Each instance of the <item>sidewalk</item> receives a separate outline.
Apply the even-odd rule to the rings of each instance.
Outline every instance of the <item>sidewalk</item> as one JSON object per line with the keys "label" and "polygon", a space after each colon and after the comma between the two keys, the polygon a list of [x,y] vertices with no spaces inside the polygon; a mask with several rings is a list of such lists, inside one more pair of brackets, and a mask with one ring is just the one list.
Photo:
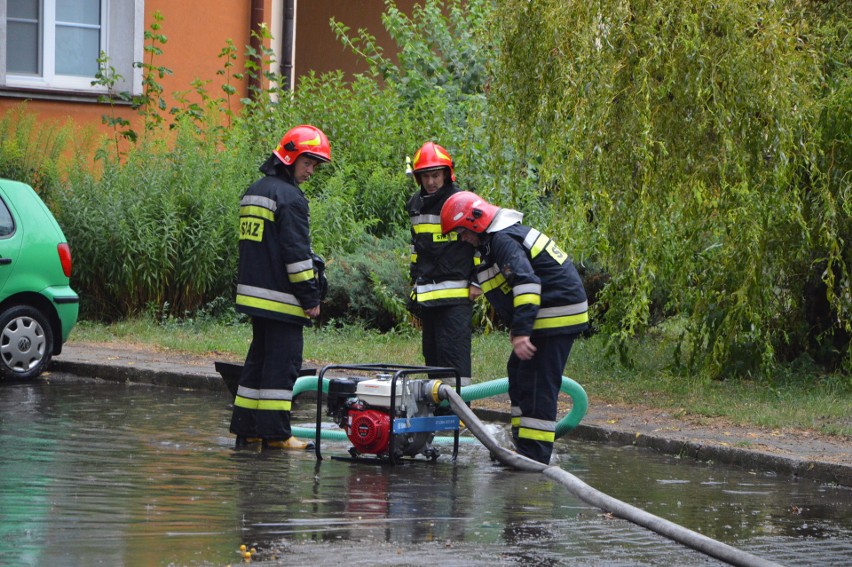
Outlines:
{"label": "sidewalk", "polygon": [[[806,478],[852,486],[852,440],[823,436],[801,431],[747,429],[695,418],[678,419],[659,411],[645,408],[596,405],[590,392],[589,410],[580,425],[568,434],[574,438],[613,444],[652,448],[660,452],[783,475],[792,478]],[[223,396],[229,395],[223,380],[214,367],[215,361],[242,362],[225,356],[199,356],[134,346],[120,347],[114,345],[68,342],[61,355],[54,358],[47,370],[122,382],[140,382],[164,386],[221,391]],[[508,401],[490,399],[473,401],[472,406],[480,417],[487,420],[508,422]]]}

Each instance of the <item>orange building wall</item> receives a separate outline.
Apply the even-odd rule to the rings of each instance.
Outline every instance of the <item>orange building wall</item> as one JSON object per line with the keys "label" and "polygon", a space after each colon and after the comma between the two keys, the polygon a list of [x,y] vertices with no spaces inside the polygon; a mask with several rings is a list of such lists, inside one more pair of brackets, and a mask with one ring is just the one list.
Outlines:
{"label": "orange building wall", "polygon": [[[159,64],[156,57],[154,63],[170,68],[174,74],[161,80],[167,94],[191,89],[191,83],[197,78],[213,81],[208,87],[208,91],[214,98],[222,95],[221,85],[225,82],[224,78],[217,75],[217,71],[223,70],[225,61],[218,56],[228,39],[232,40],[237,50],[238,58],[231,70],[242,70],[245,48],[250,39],[251,0],[206,0],[202,2],[192,2],[168,0],[145,0],[146,10],[145,29],[148,30],[153,22],[153,15],[157,10],[164,16],[161,31],[169,40],[162,48],[163,54]],[[246,88],[231,78],[231,84],[240,90],[234,102],[246,94]],[[271,1],[265,0],[264,11],[268,18]],[[174,105],[173,99],[168,105]]]}
{"label": "orange building wall", "polygon": [[[363,28],[376,38],[378,44],[384,47],[386,55],[393,58],[395,44],[391,40],[380,19],[385,8],[383,0],[301,0],[298,2],[295,59],[294,71],[298,84],[298,77],[313,71],[318,75],[331,71],[340,69],[348,73],[359,73],[367,71],[367,65],[341,44],[332,31],[329,22],[332,15],[336,21],[348,26],[350,36],[357,36],[357,30]],[[407,14],[411,13],[416,0],[396,0],[396,7]]]}
{"label": "orange building wall", "polygon": [[[157,80],[164,88],[163,94],[168,108],[177,105],[172,95],[175,91],[188,91],[196,78],[213,81],[206,87],[212,97],[223,96],[222,86],[224,79],[215,73],[223,68],[224,61],[217,56],[225,46],[228,38],[237,46],[238,58],[233,68],[241,70],[244,51],[250,37],[251,0],[206,0],[202,3],[167,0],[146,0],[144,31],[150,30],[155,10],[164,16],[159,32],[167,36],[167,43],[161,46],[163,54],[154,58],[153,64],[171,69],[173,74]],[[29,111],[38,113],[43,120],[64,123],[71,119],[78,124],[96,125],[104,133],[110,131],[100,123],[102,115],[110,113],[107,105],[85,102],[69,102],[38,100],[30,100],[27,105]],[[115,113],[133,121],[135,129],[139,129],[139,114],[125,106],[119,108]],[[245,84],[239,84],[232,77],[231,84],[238,88],[239,94],[232,96],[233,111],[239,108],[239,100],[247,91]],[[22,99],[0,97],[0,114],[20,104]],[[264,10],[268,16],[271,0],[264,0]],[[198,96],[193,94],[189,99],[198,103]]]}

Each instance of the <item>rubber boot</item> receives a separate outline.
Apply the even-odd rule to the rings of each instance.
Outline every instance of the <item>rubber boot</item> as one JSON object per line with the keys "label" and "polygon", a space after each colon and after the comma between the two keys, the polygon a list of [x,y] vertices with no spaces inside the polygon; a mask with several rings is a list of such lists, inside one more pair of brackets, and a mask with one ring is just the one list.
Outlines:
{"label": "rubber boot", "polygon": [[285,440],[268,441],[266,440],[263,441],[263,447],[268,448],[290,450],[310,450],[314,448],[314,443],[302,441],[293,436],[292,436]]}
{"label": "rubber boot", "polygon": [[238,448],[248,447],[248,446],[259,443],[263,440],[259,439],[261,438],[253,437],[237,436],[235,443],[235,447]]}

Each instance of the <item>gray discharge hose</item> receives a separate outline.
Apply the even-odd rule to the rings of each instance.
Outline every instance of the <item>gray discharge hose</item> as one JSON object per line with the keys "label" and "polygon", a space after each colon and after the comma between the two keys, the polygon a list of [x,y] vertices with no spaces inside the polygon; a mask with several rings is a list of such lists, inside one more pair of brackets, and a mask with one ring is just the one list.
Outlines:
{"label": "gray discharge hose", "polygon": [[609,496],[593,488],[575,476],[555,466],[545,465],[500,446],[494,437],[486,431],[483,425],[461,397],[450,386],[442,385],[438,391],[438,397],[449,402],[451,408],[473,434],[501,463],[523,471],[539,472],[554,481],[564,486],[575,496],[585,502],[657,533],[689,547],[732,565],[752,567],[779,567],[777,563],[766,560],[705,536],[647,512]]}

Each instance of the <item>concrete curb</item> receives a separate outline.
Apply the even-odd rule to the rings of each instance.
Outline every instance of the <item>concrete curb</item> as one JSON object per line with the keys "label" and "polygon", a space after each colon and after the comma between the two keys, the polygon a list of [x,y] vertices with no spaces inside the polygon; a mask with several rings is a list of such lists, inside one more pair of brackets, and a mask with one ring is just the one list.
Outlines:
{"label": "concrete curb", "polygon": [[154,369],[135,366],[124,366],[100,364],[96,363],[56,359],[51,364],[51,370],[82,376],[91,377],[123,383],[128,382],[189,389],[202,389],[227,392],[227,388],[219,375],[215,374],[210,375],[186,372],[168,368]]}
{"label": "concrete curb", "polygon": [[[852,487],[852,466],[830,462],[775,455],[736,447],[693,441],[631,429],[595,425],[581,424],[568,434],[573,438],[622,446],[634,446],[652,449],[664,454],[684,456],[701,461],[717,463],[789,476],[793,479],[804,478]],[[212,363],[204,364],[195,359],[190,363],[174,359],[167,354],[151,359],[150,353],[106,355],[102,352],[92,352],[76,347],[51,362],[50,370],[123,383],[129,382],[159,386],[220,391],[226,396],[228,391],[222,378],[214,369]],[[511,420],[508,412],[474,408],[474,412],[483,420],[507,423]],[[315,399],[313,392],[304,392],[305,399]]]}

